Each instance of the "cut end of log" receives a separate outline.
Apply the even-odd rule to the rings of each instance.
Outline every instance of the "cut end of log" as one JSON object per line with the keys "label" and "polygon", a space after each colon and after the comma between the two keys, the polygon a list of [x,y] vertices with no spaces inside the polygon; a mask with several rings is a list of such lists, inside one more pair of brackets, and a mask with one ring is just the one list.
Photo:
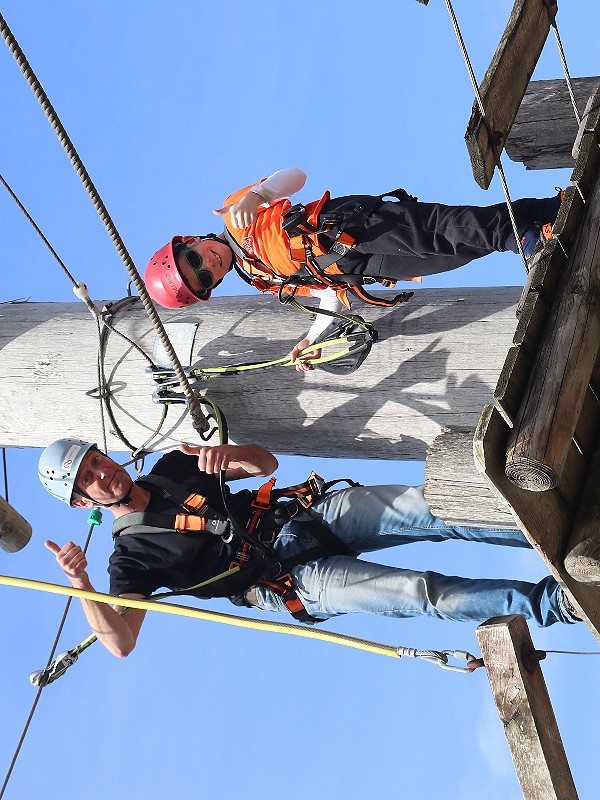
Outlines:
{"label": "cut end of log", "polygon": [[23,548],[30,541],[32,534],[32,527],[29,522],[22,517],[3,497],[0,497],[0,549],[10,553],[17,552]]}
{"label": "cut end of log", "polygon": [[600,585],[600,541],[593,539],[586,539],[571,550],[565,559],[564,564],[566,570],[570,576],[579,582],[597,586]]}
{"label": "cut end of log", "polygon": [[530,491],[539,492],[547,491],[557,486],[559,482],[559,477],[553,469],[540,462],[534,461],[524,458],[515,458],[506,464],[505,473],[508,479],[514,484],[520,488]]}

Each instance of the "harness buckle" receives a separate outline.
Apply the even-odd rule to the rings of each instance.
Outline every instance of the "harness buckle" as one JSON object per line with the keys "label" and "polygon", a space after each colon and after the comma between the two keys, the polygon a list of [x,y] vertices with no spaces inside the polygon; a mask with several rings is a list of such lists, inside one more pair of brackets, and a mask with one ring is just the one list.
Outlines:
{"label": "harness buckle", "polygon": [[297,231],[302,225],[306,225],[307,217],[306,207],[302,203],[297,203],[286,210],[283,215],[282,229],[292,236],[292,232]]}
{"label": "harness buckle", "polygon": [[252,502],[252,506],[263,511],[269,510],[271,506],[271,493],[277,479],[273,477],[259,488],[253,501]]}

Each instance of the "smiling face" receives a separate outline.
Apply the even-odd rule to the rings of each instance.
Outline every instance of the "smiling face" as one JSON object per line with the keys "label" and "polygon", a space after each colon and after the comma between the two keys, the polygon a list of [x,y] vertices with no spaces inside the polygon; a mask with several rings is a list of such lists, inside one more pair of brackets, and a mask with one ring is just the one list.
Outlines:
{"label": "smiling face", "polygon": [[[229,247],[223,242],[217,239],[203,239],[199,237],[190,237],[184,241],[185,247],[197,253],[201,259],[201,270],[210,273],[213,288],[225,276],[231,267],[233,255]],[[187,261],[183,249],[176,256],[178,270],[186,283],[195,293],[202,293],[207,287],[203,286],[195,272]]]}
{"label": "smiling face", "polygon": [[74,486],[75,492],[85,496],[73,498],[73,505],[92,505],[96,504],[107,505],[119,502],[126,497],[131,489],[133,481],[125,469],[110,458],[97,450],[93,448],[88,451],[83,459],[78,471]]}

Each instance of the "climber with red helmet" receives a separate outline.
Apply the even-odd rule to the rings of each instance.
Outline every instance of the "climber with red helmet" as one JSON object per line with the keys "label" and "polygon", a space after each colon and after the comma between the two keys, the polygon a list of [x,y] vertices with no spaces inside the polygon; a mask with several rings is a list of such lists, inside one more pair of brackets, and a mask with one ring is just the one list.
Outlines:
{"label": "climber with red helmet", "polygon": [[[222,235],[176,236],[153,256],[146,269],[145,282],[151,296],[164,307],[179,308],[207,299],[231,268],[259,291],[276,294],[283,303],[291,297],[312,295],[320,299],[320,309],[337,312],[350,308],[349,293],[367,302],[384,307],[409,299],[413,292],[402,292],[391,299],[369,294],[364,288],[365,284],[395,285],[398,280],[420,280],[420,276],[449,271],[495,251],[519,251],[506,203],[489,206],[451,206],[420,202],[400,188],[379,196],[354,195],[332,199],[328,191],[314,203],[292,205],[288,198],[304,186],[306,174],[295,167],[278,172],[227,197],[224,206],[213,213],[224,218],[225,229]],[[552,198],[515,200],[512,204],[525,257],[530,267],[537,260],[550,234],[561,200],[561,193]],[[292,350],[292,359],[314,342],[330,321],[330,317],[319,314],[308,333]],[[303,371],[312,368],[298,360],[297,369]]]}

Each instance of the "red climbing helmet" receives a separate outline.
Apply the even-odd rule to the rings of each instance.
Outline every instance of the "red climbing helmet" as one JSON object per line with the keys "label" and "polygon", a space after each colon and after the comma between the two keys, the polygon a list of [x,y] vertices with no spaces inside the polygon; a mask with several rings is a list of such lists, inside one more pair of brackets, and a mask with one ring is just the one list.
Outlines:
{"label": "red climbing helmet", "polygon": [[190,237],[175,236],[170,242],[158,251],[151,259],[145,271],[144,280],[147,289],[152,298],[163,307],[170,308],[182,308],[196,303],[201,300],[205,301],[209,299],[211,294],[211,290],[203,290],[202,295],[195,293],[185,282],[178,269],[174,252],[174,247]]}

